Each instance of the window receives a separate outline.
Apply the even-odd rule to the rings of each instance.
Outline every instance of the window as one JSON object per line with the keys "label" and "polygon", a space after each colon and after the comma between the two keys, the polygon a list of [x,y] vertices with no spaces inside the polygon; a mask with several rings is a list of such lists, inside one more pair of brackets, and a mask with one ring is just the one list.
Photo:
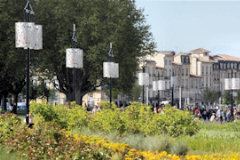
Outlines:
{"label": "window", "polygon": [[188,67],[186,70],[186,76],[188,76]]}
{"label": "window", "polygon": [[191,88],[195,88],[194,87],[193,81],[194,83],[193,79],[191,82]]}
{"label": "window", "polygon": [[181,62],[184,63],[184,56],[181,56]]}
{"label": "window", "polygon": [[171,65],[171,60],[169,60],[169,65]]}
{"label": "window", "polygon": [[227,63],[227,69],[230,69],[230,63]]}
{"label": "window", "polygon": [[208,74],[208,66],[206,66],[206,74]]}
{"label": "window", "polygon": [[165,58],[165,65],[167,65],[167,60]]}
{"label": "window", "polygon": [[188,78],[186,81],[186,88],[188,88]]}
{"label": "window", "polygon": [[202,75],[204,75],[204,66],[202,66]]}
{"label": "window", "polygon": [[184,69],[182,69],[182,76],[184,76]]}

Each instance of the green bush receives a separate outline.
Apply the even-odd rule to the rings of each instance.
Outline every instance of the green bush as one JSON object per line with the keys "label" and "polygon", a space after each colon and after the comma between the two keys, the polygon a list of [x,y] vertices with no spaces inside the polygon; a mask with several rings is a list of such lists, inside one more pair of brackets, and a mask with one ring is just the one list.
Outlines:
{"label": "green bush", "polygon": [[88,124],[89,124],[89,127],[93,130],[98,130],[103,131],[107,133],[110,133],[116,131],[122,134],[126,131],[125,124],[122,118],[122,113],[119,108],[116,108],[113,104],[111,108],[105,107],[104,107],[103,111],[99,112],[95,112],[97,113],[95,115],[91,117],[91,119]]}
{"label": "green bush", "polygon": [[94,116],[89,115],[87,111],[83,108],[75,104],[72,104],[70,109],[68,106],[60,105],[54,106],[50,104],[41,104],[33,103],[31,106],[31,110],[35,116],[37,122],[46,121],[44,122],[52,121],[56,122],[61,128],[65,128],[71,130],[78,129],[82,129],[88,127],[94,131],[102,131],[106,133],[117,132],[122,135],[128,133],[135,134],[139,133],[145,135],[162,135],[164,134],[172,136],[187,135],[192,135],[196,133],[199,129],[196,121],[192,119],[190,113],[173,108],[167,107],[163,109],[164,114],[157,114],[151,111],[151,107],[146,105],[135,102],[126,108],[125,111],[122,111],[113,104],[110,105],[109,102],[104,101],[99,104],[103,107],[103,111],[97,111]]}
{"label": "green bush", "polygon": [[[17,125],[13,127],[11,131],[16,134],[8,134],[8,132],[5,132],[2,134],[5,139],[0,144],[1,145],[5,146],[8,152],[19,152],[24,159],[106,159],[110,159],[111,155],[111,152],[106,150],[97,149],[84,141],[76,141],[73,135],[69,135],[63,130],[56,123],[52,121],[53,122],[44,122],[36,124],[33,129],[29,129],[26,125]],[[2,115],[5,117],[0,119],[0,124],[9,123],[8,119],[13,119],[14,116],[10,115]],[[4,118],[8,116],[10,118]]]}
{"label": "green bush", "polygon": [[16,116],[16,115],[8,113],[4,113],[6,114],[0,114],[0,143],[4,143],[3,142],[6,138],[10,136],[11,137],[16,135],[17,133],[15,129],[17,127],[21,125],[21,119]]}
{"label": "green bush", "polygon": [[151,128],[156,128],[155,132],[158,134],[167,134],[173,136],[188,135],[192,135],[199,131],[199,127],[196,121],[192,118],[190,113],[185,111],[183,111],[173,108],[166,108],[162,111],[164,111],[164,114],[155,114],[152,121],[154,122],[151,124],[155,126]]}
{"label": "green bush", "polygon": [[51,104],[43,104],[35,103],[33,102],[30,107],[30,109],[34,116],[34,121],[37,123],[42,121],[47,122],[53,121],[57,123],[61,128],[72,129],[78,128],[79,129],[86,127],[88,123],[89,119],[89,115],[86,110],[82,107],[73,103],[71,104],[71,108],[65,105],[59,105],[55,106]]}

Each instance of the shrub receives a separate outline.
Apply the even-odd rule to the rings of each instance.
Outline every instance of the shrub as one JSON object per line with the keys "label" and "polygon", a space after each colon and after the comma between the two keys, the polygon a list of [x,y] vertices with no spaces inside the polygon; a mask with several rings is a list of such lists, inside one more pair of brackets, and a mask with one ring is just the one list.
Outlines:
{"label": "shrub", "polygon": [[160,134],[167,134],[174,137],[182,135],[192,135],[196,133],[199,129],[199,127],[197,123],[191,116],[189,112],[182,111],[174,108],[166,108],[162,111],[164,111],[164,114],[155,114],[153,118],[153,122],[152,125],[155,125],[151,128],[156,128],[155,133]]}
{"label": "shrub", "polygon": [[18,132],[14,129],[21,125],[21,119],[16,116],[16,115],[8,113],[4,113],[6,114],[0,114],[0,144],[3,143],[6,138],[9,137],[15,136],[17,133]]}
{"label": "shrub", "polygon": [[87,127],[95,131],[103,131],[106,133],[117,132],[122,135],[129,133],[136,134],[138,133],[146,135],[160,135],[164,134],[172,136],[187,135],[192,135],[196,133],[199,129],[197,123],[193,120],[188,112],[181,111],[174,108],[170,108],[166,107],[164,110],[164,114],[157,114],[151,111],[151,107],[146,105],[135,102],[128,106],[125,111],[122,111],[113,104],[110,106],[109,102],[104,101],[100,104],[104,109],[100,112],[96,112],[94,116],[90,116],[84,108],[73,103],[70,108],[67,106],[62,105],[54,106],[50,104],[40,104],[34,103],[30,106],[33,113],[36,117],[37,121],[46,121],[44,122],[52,121],[56,122],[61,128],[65,128],[69,130],[77,129],[81,129]]}
{"label": "shrub", "polygon": [[107,133],[111,133],[112,132],[117,131],[122,134],[126,131],[125,124],[122,118],[122,113],[119,108],[116,108],[116,106],[112,106],[112,108],[108,108],[102,109],[104,110],[100,112],[96,112],[95,116],[91,117],[91,119],[88,123],[89,127],[93,130],[98,130],[103,131]]}
{"label": "shrub", "polygon": [[79,129],[86,127],[88,122],[89,116],[87,112],[84,108],[80,106],[75,104],[76,103],[71,104],[71,108],[65,105],[59,105],[55,106],[51,104],[43,104],[35,103],[33,102],[30,107],[31,111],[35,117],[34,120],[37,123],[44,121],[44,122],[48,122],[53,121],[57,123],[61,128],[72,129],[78,128]]}

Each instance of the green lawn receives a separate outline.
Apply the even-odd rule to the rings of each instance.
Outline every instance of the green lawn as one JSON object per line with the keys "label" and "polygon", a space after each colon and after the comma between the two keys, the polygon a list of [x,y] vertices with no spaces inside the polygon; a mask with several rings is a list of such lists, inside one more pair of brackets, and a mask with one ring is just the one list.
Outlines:
{"label": "green lawn", "polygon": [[24,158],[20,158],[22,157],[18,154],[16,153],[8,153],[7,150],[8,149],[6,149],[2,146],[0,146],[0,160],[24,160]]}
{"label": "green lawn", "polygon": [[188,154],[198,154],[202,155],[205,154],[209,154],[223,152],[225,153],[230,152],[236,152],[240,153],[240,124],[238,123],[214,124],[210,123],[206,124],[204,122],[201,126],[200,131],[196,134],[192,136],[187,136],[171,137],[163,135],[155,136],[146,136],[138,134],[132,135],[128,134],[121,136],[116,133],[107,134],[100,132],[94,132],[87,129],[80,131],[75,130],[74,132],[77,133],[89,135],[96,135],[114,142],[125,143],[129,144],[131,147],[143,150],[150,150],[167,149],[170,145],[170,148],[179,142],[183,143],[187,146],[188,150]]}

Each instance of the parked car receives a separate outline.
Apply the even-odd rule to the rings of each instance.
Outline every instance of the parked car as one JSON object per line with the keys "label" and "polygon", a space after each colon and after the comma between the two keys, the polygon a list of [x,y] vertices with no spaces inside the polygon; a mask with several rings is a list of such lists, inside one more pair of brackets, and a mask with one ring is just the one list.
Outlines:
{"label": "parked car", "polygon": [[25,111],[26,109],[26,103],[24,102],[18,102],[17,105],[17,110],[20,111]]}

